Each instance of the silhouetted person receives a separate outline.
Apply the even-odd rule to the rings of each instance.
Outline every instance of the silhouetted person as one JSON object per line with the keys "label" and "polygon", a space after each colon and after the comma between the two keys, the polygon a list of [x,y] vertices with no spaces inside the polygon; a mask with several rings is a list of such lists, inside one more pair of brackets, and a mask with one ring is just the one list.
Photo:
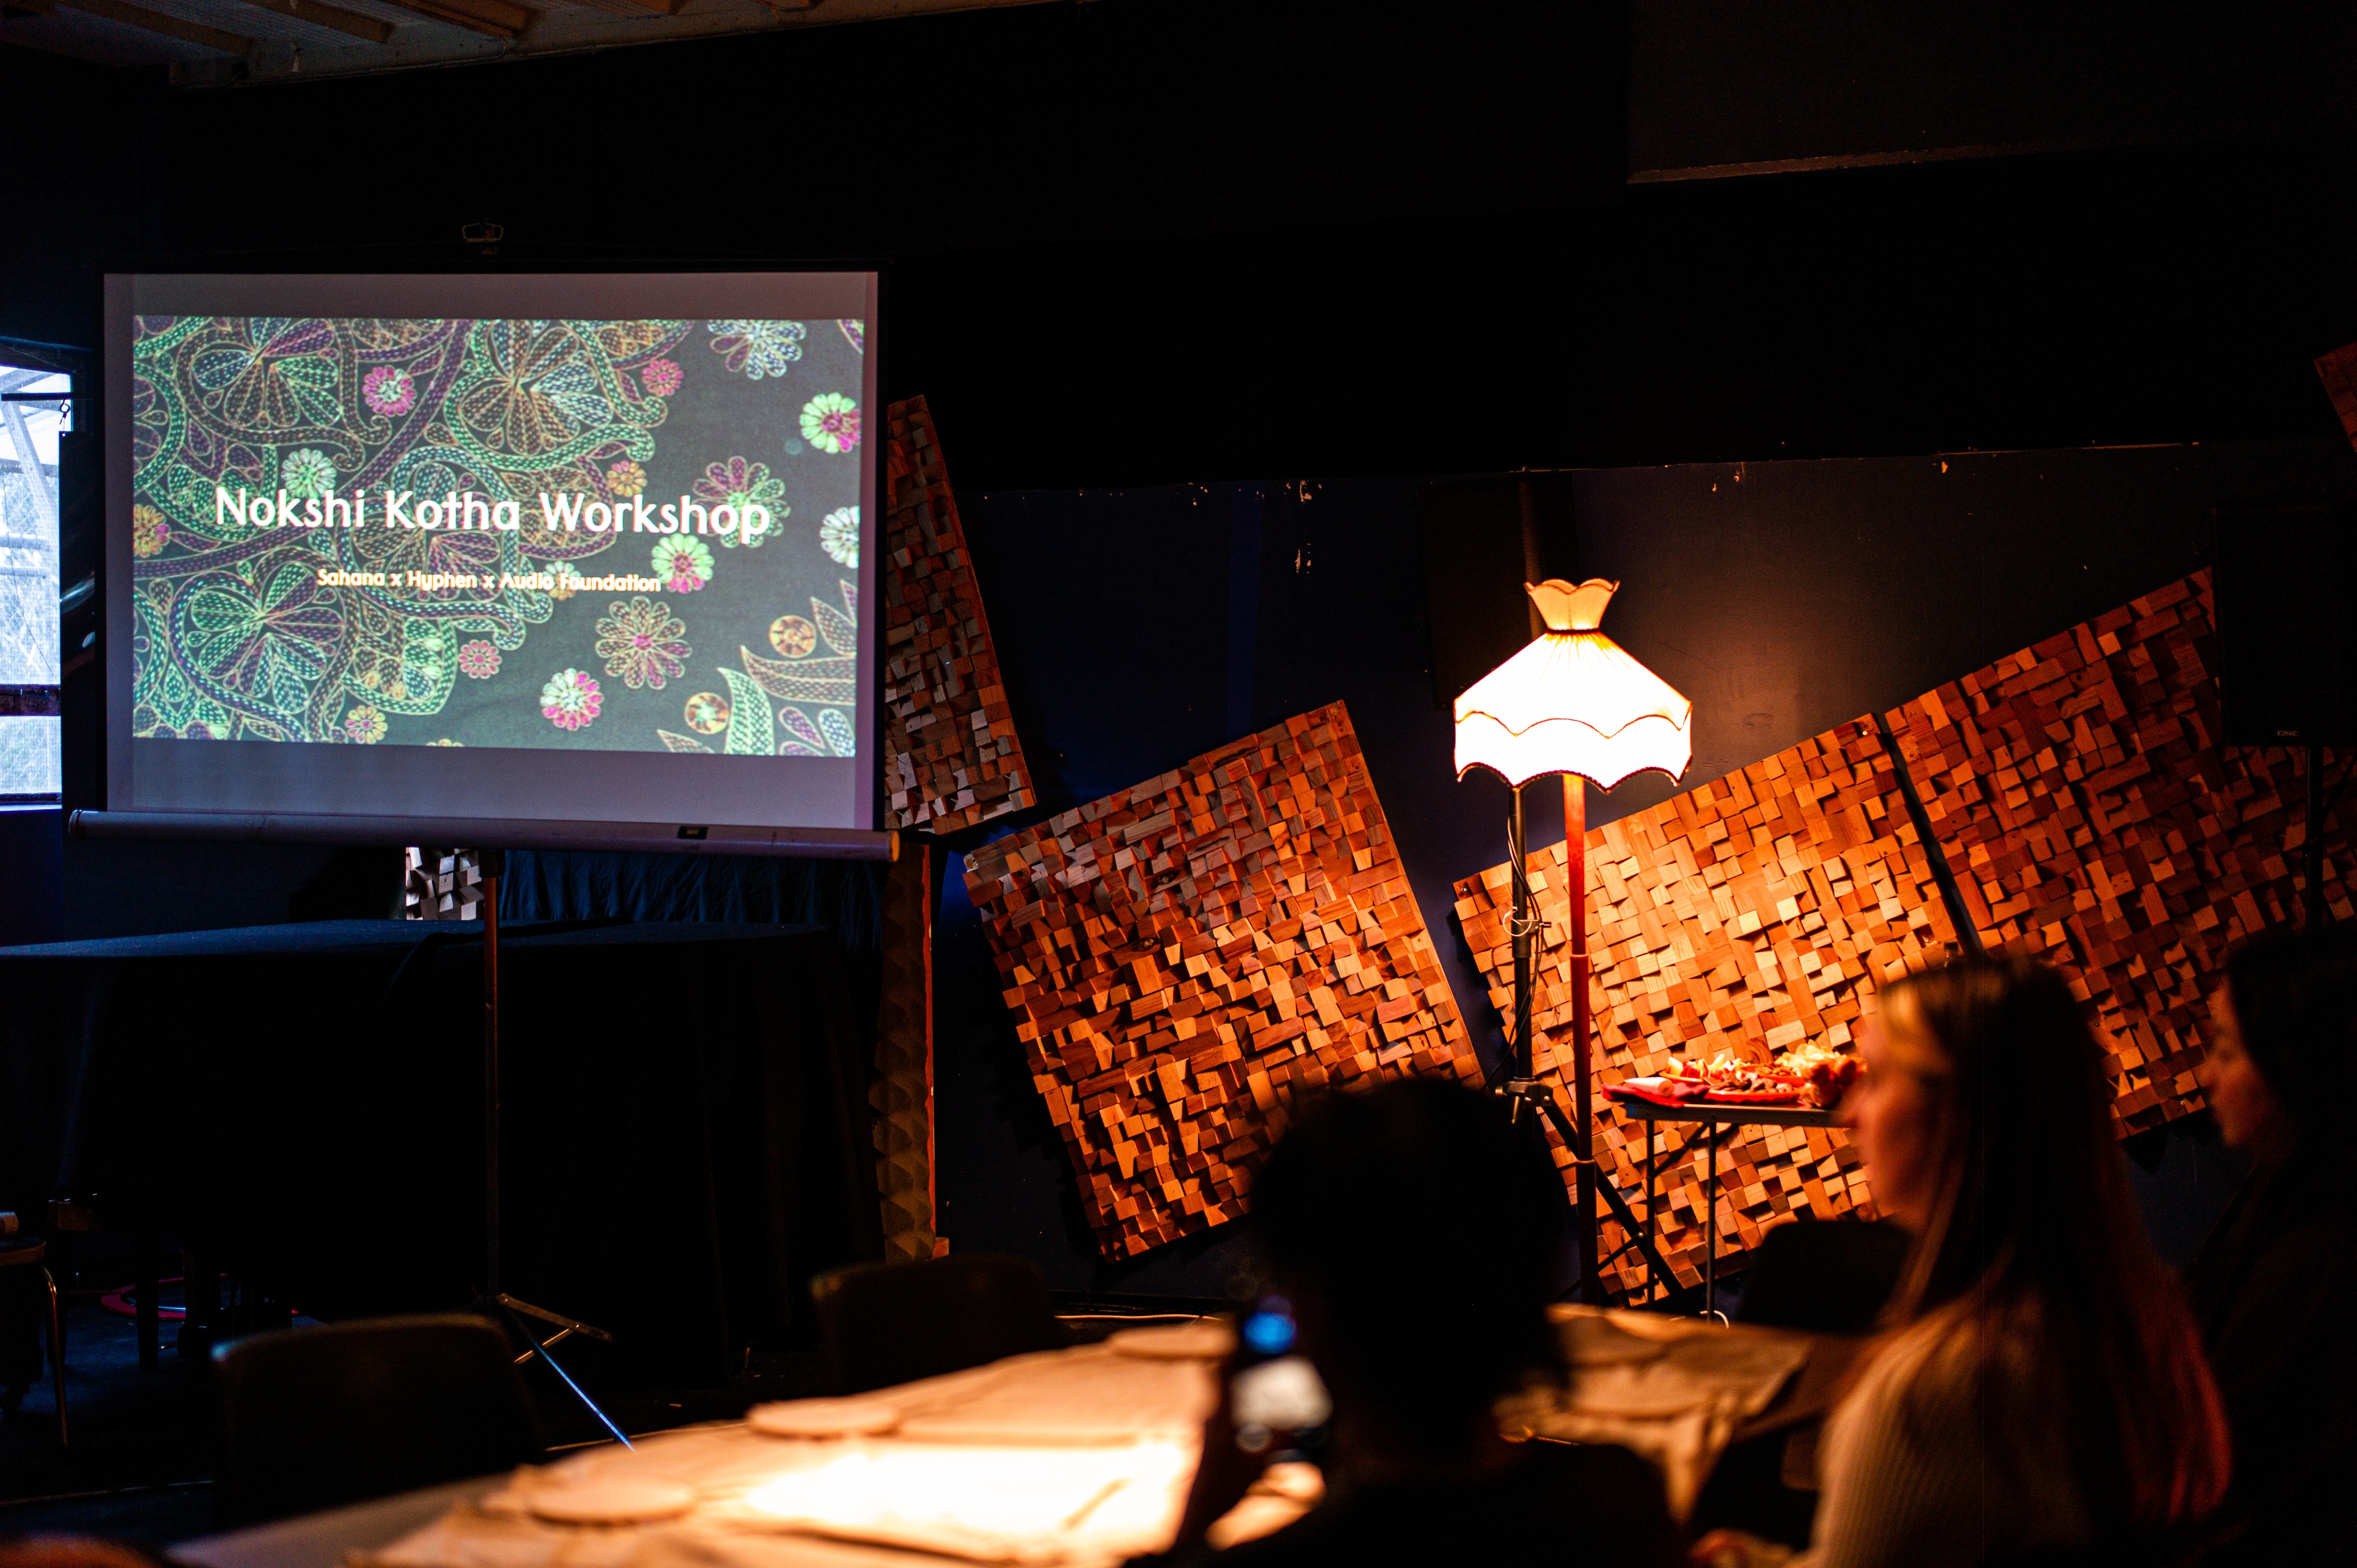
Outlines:
{"label": "silhouetted person", "polygon": [[2229,962],[2227,981],[2212,1000],[2216,1033],[2203,1075],[2211,1108],[2226,1143],[2254,1157],[2253,1172],[2188,1271],[2188,1287],[2226,1408],[2234,1444],[2234,1472],[2224,1520],[2237,1533],[2206,1561],[2219,1564],[2357,1562],[2357,1517],[2346,1490],[2357,1455],[2357,1348],[2344,1317],[2357,1289],[2357,1219],[2352,1219],[2352,1139],[2338,1110],[2357,1061],[2357,931],[2339,927],[2266,935],[2245,945]]}
{"label": "silhouetted person", "polygon": [[1565,1243],[1555,1175],[1533,1140],[1507,1124],[1501,1102],[1443,1081],[1408,1079],[1313,1102],[1301,1112],[1268,1158],[1253,1188],[1252,1231],[1271,1287],[1291,1302],[1299,1346],[1329,1391],[1333,1409],[1321,1455],[1327,1498],[1286,1529],[1214,1554],[1203,1532],[1243,1496],[1263,1462],[1241,1450],[1225,1405],[1207,1423],[1204,1453],[1176,1548],[1153,1563],[1279,1568],[1293,1564],[1537,1563],[1642,1568],[1681,1560],[1658,1474],[1623,1448],[1502,1440],[1491,1412],[1494,1401],[1534,1377],[1561,1379],[1560,1342],[1545,1310],[1562,1271]]}

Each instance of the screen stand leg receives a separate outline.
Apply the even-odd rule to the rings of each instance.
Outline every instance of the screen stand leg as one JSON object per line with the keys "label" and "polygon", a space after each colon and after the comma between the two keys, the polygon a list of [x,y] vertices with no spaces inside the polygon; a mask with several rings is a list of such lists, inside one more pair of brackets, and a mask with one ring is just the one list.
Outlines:
{"label": "screen stand leg", "polygon": [[[634,1447],[620,1428],[550,1353],[550,1348],[572,1334],[611,1343],[610,1333],[507,1294],[501,1288],[500,1128],[499,893],[504,875],[504,850],[479,849],[484,931],[483,1015],[485,1206],[484,1224],[485,1251],[484,1283],[474,1307],[528,1347],[516,1359],[519,1365],[536,1357],[554,1372],[571,1395],[626,1449]],[[527,1316],[555,1327],[546,1337],[522,1321]]]}

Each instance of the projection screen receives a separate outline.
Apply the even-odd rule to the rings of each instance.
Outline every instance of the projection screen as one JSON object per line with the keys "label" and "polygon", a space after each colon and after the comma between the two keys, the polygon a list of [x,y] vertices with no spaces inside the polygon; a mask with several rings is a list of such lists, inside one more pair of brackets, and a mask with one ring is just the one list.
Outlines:
{"label": "projection screen", "polygon": [[108,811],[249,813],[872,830],[875,811],[875,273],[814,272],[500,275],[108,275],[106,283]]}

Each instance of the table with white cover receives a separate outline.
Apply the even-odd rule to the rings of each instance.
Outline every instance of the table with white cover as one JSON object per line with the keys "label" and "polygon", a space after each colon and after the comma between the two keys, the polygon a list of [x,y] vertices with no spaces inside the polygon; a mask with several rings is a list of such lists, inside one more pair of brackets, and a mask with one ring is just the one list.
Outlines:
{"label": "table with white cover", "polygon": [[[1028,1355],[846,1401],[763,1407],[748,1421],[695,1426],[580,1452],[550,1465],[185,1544],[171,1555],[204,1568],[764,1568],[952,1561],[1098,1568],[1168,1544],[1195,1466],[1228,1328],[1209,1321],[1175,1328],[1131,1331],[1114,1343]],[[1509,1429],[1563,1440],[1622,1442],[1662,1467],[1674,1512],[1682,1515],[1736,1427],[1768,1409],[1811,1356],[1810,1337],[1633,1313],[1556,1308],[1575,1376],[1569,1392],[1531,1397],[1501,1409]],[[1295,1519],[1317,1496],[1314,1471],[1284,1466],[1222,1524],[1223,1541],[1264,1533]],[[818,1437],[773,1435],[759,1427],[813,1412],[811,1425],[874,1426],[881,1406],[889,1431]]]}

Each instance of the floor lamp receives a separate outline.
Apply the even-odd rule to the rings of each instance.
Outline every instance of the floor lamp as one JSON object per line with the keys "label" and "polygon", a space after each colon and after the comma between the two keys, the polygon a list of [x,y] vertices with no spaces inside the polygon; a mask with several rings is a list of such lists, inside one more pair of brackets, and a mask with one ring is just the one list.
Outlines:
{"label": "floor lamp", "polygon": [[[1599,1191],[1661,1280],[1675,1283],[1611,1182],[1600,1179],[1592,1151],[1590,983],[1587,946],[1586,785],[1608,789],[1637,772],[1655,768],[1675,780],[1691,761],[1691,703],[1598,630],[1603,612],[1620,585],[1599,578],[1576,585],[1558,579],[1525,585],[1546,628],[1534,641],[1458,696],[1455,705],[1455,760],[1458,779],[1476,767],[1494,771],[1511,786],[1510,843],[1514,1011],[1512,1070],[1503,1089],[1517,1118],[1526,1105],[1549,1117],[1574,1155],[1576,1240],[1583,1296],[1600,1302],[1595,1200]],[[1537,1081],[1533,1050],[1533,973],[1539,930],[1528,879],[1523,796],[1523,785],[1548,774],[1562,775],[1565,806],[1575,1111],[1566,1120],[1552,1091]]]}

